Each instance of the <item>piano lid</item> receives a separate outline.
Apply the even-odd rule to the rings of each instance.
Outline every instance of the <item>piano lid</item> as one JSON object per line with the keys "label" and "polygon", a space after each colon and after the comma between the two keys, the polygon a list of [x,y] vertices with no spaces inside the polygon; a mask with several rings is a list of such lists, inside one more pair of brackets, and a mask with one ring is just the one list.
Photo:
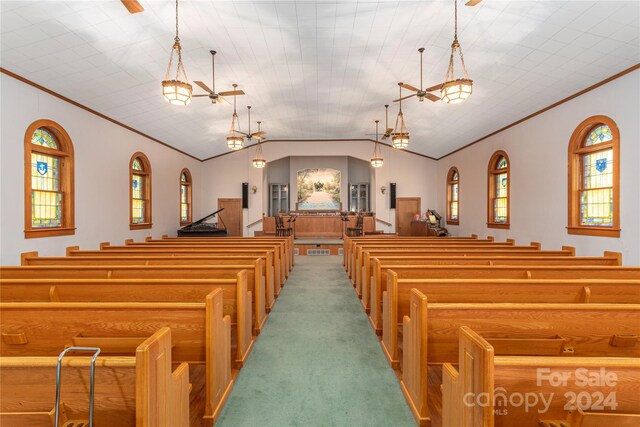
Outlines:
{"label": "piano lid", "polygon": [[[221,208],[214,212],[180,229],[181,230],[189,230],[193,228],[195,226],[197,226],[204,223],[205,222],[209,219],[213,218],[217,214],[224,210],[224,208]],[[215,228],[223,229],[226,230],[226,226],[221,216],[219,216],[220,221],[221,221],[223,226],[222,228],[216,227]]]}

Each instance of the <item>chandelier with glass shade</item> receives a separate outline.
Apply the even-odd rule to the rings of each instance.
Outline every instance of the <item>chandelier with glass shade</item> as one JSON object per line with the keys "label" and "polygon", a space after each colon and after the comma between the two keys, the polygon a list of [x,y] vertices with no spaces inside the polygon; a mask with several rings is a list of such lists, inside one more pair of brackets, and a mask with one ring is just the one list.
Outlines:
{"label": "chandelier with glass shade", "polygon": [[384,161],[382,156],[378,139],[378,132],[379,120],[375,120],[376,130],[376,137],[375,141],[373,157],[370,160],[371,166],[375,168],[378,168],[383,166]]}
{"label": "chandelier with glass shade", "polygon": [[[172,48],[165,78],[162,82],[162,92],[165,100],[173,105],[185,106],[191,102],[192,92],[192,87],[188,80],[184,66],[182,61],[180,40],[179,36],[178,13],[178,0],[176,0],[176,34]],[[175,54],[177,58],[177,64],[175,72],[175,77],[172,78],[172,68]]]}
{"label": "chandelier with glass shade", "polygon": [[[455,19],[454,39],[451,48],[451,53],[448,68],[445,77],[445,81],[442,85],[441,90],[441,99],[445,102],[452,104],[460,103],[464,101],[472,94],[473,80],[469,79],[458,37],[457,28],[458,30],[457,15],[457,0],[454,0]],[[454,57],[458,51],[462,72],[462,76],[457,79],[454,70]]]}
{"label": "chandelier with glass shade", "polygon": [[406,128],[403,115],[402,108],[402,92],[403,82],[398,83],[400,95],[399,104],[399,112],[398,112],[392,138],[392,146],[397,149],[404,149],[408,147],[409,143],[409,133]]}
{"label": "chandelier with glass shade", "polygon": [[[240,125],[236,109],[236,95],[234,95],[234,109],[232,117],[232,121],[230,130],[226,139],[228,148],[232,150],[241,150],[244,146],[244,139],[243,134],[240,130]],[[238,85],[233,83],[234,91],[235,91]]]}
{"label": "chandelier with glass shade", "polygon": [[[254,167],[260,169],[265,167],[266,163],[261,145],[262,139],[260,138],[259,137],[253,161],[252,162]],[[261,122],[262,121],[257,121],[258,127],[258,132],[260,132]]]}

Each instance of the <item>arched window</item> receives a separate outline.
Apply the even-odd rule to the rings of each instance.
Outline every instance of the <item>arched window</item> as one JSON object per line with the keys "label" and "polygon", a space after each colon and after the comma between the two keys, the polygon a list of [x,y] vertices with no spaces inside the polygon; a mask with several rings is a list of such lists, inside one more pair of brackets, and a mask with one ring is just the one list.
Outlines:
{"label": "arched window", "polygon": [[569,234],[581,234],[614,237],[620,237],[619,200],[620,195],[619,186],[619,131],[614,121],[605,116],[593,116],[582,122],[573,133],[569,146],[569,184],[568,230]]}
{"label": "arched window", "polygon": [[501,228],[508,229],[510,226],[510,164],[507,154],[503,151],[497,151],[491,158],[488,167],[488,221],[487,226],[490,228]]}
{"label": "arched window", "polygon": [[192,179],[189,170],[185,168],[181,171],[180,178],[180,224],[184,225],[188,224],[192,222]]}
{"label": "arched window", "polygon": [[152,218],[151,213],[152,209],[151,190],[151,167],[148,159],[142,152],[137,152],[132,157],[130,163],[130,229],[152,228]]}
{"label": "arched window", "polygon": [[74,151],[72,142],[66,131],[58,123],[48,120],[38,120],[29,126],[25,134],[24,146],[25,160],[24,167],[25,213],[25,238],[32,238],[75,234],[74,217]]}
{"label": "arched window", "polygon": [[459,171],[454,167],[452,167],[447,174],[447,224],[458,225],[459,223]]}

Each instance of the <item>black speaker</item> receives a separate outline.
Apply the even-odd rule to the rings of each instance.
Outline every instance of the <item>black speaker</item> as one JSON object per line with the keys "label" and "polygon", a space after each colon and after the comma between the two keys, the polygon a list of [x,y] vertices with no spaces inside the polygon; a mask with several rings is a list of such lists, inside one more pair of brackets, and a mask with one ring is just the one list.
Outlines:
{"label": "black speaker", "polygon": [[242,184],[242,208],[244,209],[248,209],[248,184],[249,183],[245,182],[243,183]]}
{"label": "black speaker", "polygon": [[396,183],[390,183],[390,209],[395,209],[396,207]]}

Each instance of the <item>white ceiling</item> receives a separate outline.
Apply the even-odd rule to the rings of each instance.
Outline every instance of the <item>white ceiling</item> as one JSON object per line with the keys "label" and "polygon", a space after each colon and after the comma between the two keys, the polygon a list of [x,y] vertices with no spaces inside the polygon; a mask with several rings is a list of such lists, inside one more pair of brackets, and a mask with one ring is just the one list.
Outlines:
{"label": "white ceiling", "polygon": [[[419,86],[419,47],[425,47],[425,86],[442,82],[446,70],[453,33],[453,1],[257,1],[181,1],[180,30],[185,68],[190,80],[211,81],[209,49],[216,49],[216,90],[228,90],[235,81],[248,95],[239,99],[241,124],[246,131],[246,105],[252,105],[252,120],[261,120],[270,139],[363,138],[373,131],[373,119],[384,120],[384,104],[397,97],[399,80]],[[412,136],[410,149],[436,158],[640,62],[640,1],[508,1],[486,0],[474,8],[459,5],[459,37],[470,76],[474,81],[474,94],[463,105],[412,101],[404,105],[406,123]],[[1,1],[0,66],[202,159],[228,151],[224,140],[229,128],[232,106],[210,104],[207,98],[194,99],[189,107],[173,107],[164,102],[160,92],[174,35],[174,2],[140,0],[146,11],[131,16],[119,1]],[[390,116],[391,123],[398,108],[393,105]]]}

